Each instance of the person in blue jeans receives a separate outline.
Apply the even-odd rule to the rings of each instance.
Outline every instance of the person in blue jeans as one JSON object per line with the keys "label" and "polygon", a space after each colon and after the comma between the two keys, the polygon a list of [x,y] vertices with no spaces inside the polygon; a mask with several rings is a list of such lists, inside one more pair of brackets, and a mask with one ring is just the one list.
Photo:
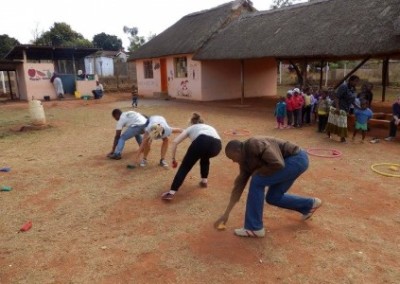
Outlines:
{"label": "person in blue jeans", "polygon": [[[140,147],[142,140],[142,134],[147,124],[148,119],[143,115],[137,112],[133,111],[122,112],[120,109],[113,109],[112,114],[113,118],[117,121],[116,126],[116,131],[112,151],[106,156],[111,159],[117,160],[121,159],[121,155],[125,145],[126,141],[134,137]],[[121,134],[123,128],[127,128],[122,135]]]}
{"label": "person in blue jeans", "polygon": [[[307,170],[309,163],[307,153],[298,146],[288,141],[272,137],[262,136],[253,137],[243,142],[236,140],[232,140],[225,146],[225,155],[234,162],[239,164],[240,172],[235,180],[229,203],[223,215],[215,222],[214,227],[219,228],[225,225],[234,206],[238,202],[249,179],[251,178],[246,207],[244,227],[239,229],[234,230],[235,235],[243,237],[265,237],[265,232],[263,221],[264,198],[267,203],[275,206],[299,212],[302,216],[303,221],[309,219],[318,208],[322,205],[322,201],[317,198],[310,198],[289,194],[287,192],[299,176]],[[268,187],[268,191],[265,195],[265,187]]]}

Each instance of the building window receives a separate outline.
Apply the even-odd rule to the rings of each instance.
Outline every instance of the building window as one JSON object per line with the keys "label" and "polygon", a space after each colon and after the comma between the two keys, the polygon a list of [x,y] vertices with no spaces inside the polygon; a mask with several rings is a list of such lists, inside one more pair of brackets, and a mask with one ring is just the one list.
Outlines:
{"label": "building window", "polygon": [[187,76],[187,58],[185,57],[176,57],[178,58],[174,58],[175,70],[175,76],[178,78],[186,78]]}
{"label": "building window", "polygon": [[153,77],[153,65],[151,60],[149,61],[145,61],[143,62],[144,70],[144,78],[147,79],[152,79]]}

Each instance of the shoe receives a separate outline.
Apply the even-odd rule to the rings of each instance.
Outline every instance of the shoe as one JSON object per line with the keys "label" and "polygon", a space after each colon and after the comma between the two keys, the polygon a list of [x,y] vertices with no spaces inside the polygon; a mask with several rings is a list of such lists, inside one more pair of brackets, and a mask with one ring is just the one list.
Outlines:
{"label": "shoe", "polygon": [[265,229],[263,228],[259,230],[248,230],[244,228],[239,228],[241,229],[236,229],[234,230],[234,234],[241,237],[246,237],[261,238],[265,236]]}
{"label": "shoe", "polygon": [[142,159],[140,163],[140,167],[146,167],[147,165],[147,159]]}
{"label": "shoe", "polygon": [[161,159],[159,165],[165,168],[168,168],[168,163],[163,159]]}
{"label": "shoe", "polygon": [[396,137],[390,136],[383,139],[386,141],[393,141],[395,138]]}
{"label": "shoe", "polygon": [[314,198],[313,205],[311,209],[308,214],[303,214],[302,219],[304,221],[310,219],[311,217],[315,212],[318,208],[322,206],[322,201],[318,198]]}
{"label": "shoe", "polygon": [[175,194],[171,194],[170,192],[166,192],[162,194],[161,197],[162,200],[168,200],[168,201],[173,199],[174,195]]}
{"label": "shoe", "polygon": [[203,188],[207,188],[208,186],[209,185],[205,182],[200,181],[199,184],[200,187]]}
{"label": "shoe", "polygon": [[120,160],[121,158],[121,154],[114,153],[110,155],[109,154],[108,158],[116,160]]}

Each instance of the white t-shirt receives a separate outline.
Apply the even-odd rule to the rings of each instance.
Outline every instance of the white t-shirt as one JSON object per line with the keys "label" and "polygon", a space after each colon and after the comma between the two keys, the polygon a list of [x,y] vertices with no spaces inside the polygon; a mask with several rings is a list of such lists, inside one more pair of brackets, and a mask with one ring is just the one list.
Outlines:
{"label": "white t-shirt", "polygon": [[149,133],[152,126],[158,124],[162,126],[164,130],[164,131],[163,135],[159,138],[154,139],[156,140],[165,138],[171,135],[172,131],[171,127],[168,125],[164,117],[155,115],[157,116],[152,116],[149,118],[149,122],[146,128],[145,127],[145,131]]}
{"label": "white t-shirt", "polygon": [[116,125],[116,130],[122,130],[124,126],[125,127],[132,127],[145,124],[147,120],[148,119],[141,114],[134,111],[128,111],[122,113]]}
{"label": "white t-shirt", "polygon": [[217,132],[213,127],[206,124],[203,124],[199,123],[201,124],[196,124],[192,125],[184,130],[174,141],[175,143],[179,143],[188,137],[193,141],[200,135],[204,135],[208,136],[221,140],[221,139]]}

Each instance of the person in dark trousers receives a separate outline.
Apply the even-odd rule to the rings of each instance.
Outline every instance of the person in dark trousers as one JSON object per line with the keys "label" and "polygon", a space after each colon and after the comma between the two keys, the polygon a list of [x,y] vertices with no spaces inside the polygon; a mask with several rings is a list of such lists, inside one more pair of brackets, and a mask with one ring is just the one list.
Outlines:
{"label": "person in dark trousers", "polygon": [[390,123],[389,136],[384,139],[387,141],[392,141],[395,139],[397,131],[398,126],[400,123],[400,97],[399,95],[395,103],[393,104],[392,109],[392,113],[393,117]]}
{"label": "person in dark trousers", "polygon": [[[264,198],[267,203],[278,207],[296,211],[302,214],[302,220],[308,220],[318,208],[322,205],[322,201],[317,198],[309,198],[288,194],[287,192],[300,175],[307,170],[309,163],[307,153],[298,146],[288,141],[282,140],[277,138],[264,136],[253,137],[243,142],[236,140],[229,141],[225,148],[225,155],[234,162],[239,164],[240,172],[235,180],[229,203],[223,215],[215,222],[214,226],[219,229],[221,225],[224,227],[234,206],[239,200],[249,179],[251,179],[247,198],[244,227],[239,229],[234,230],[235,235],[243,237],[265,237],[265,232],[263,221]],[[268,187],[268,191],[265,196],[265,188]]]}
{"label": "person in dark trousers", "polygon": [[194,112],[190,120],[191,126],[187,128],[178,136],[175,139],[172,147],[173,167],[177,167],[177,163],[175,159],[178,144],[179,144],[187,138],[191,138],[192,142],[188,149],[176,174],[174,178],[169,191],[162,194],[162,200],[172,200],[178,190],[183,183],[187,175],[194,165],[200,160],[200,171],[201,179],[199,186],[204,188],[208,186],[208,178],[210,163],[210,159],[218,155],[222,148],[221,138],[217,132],[212,126],[205,124],[203,120],[199,114]]}

